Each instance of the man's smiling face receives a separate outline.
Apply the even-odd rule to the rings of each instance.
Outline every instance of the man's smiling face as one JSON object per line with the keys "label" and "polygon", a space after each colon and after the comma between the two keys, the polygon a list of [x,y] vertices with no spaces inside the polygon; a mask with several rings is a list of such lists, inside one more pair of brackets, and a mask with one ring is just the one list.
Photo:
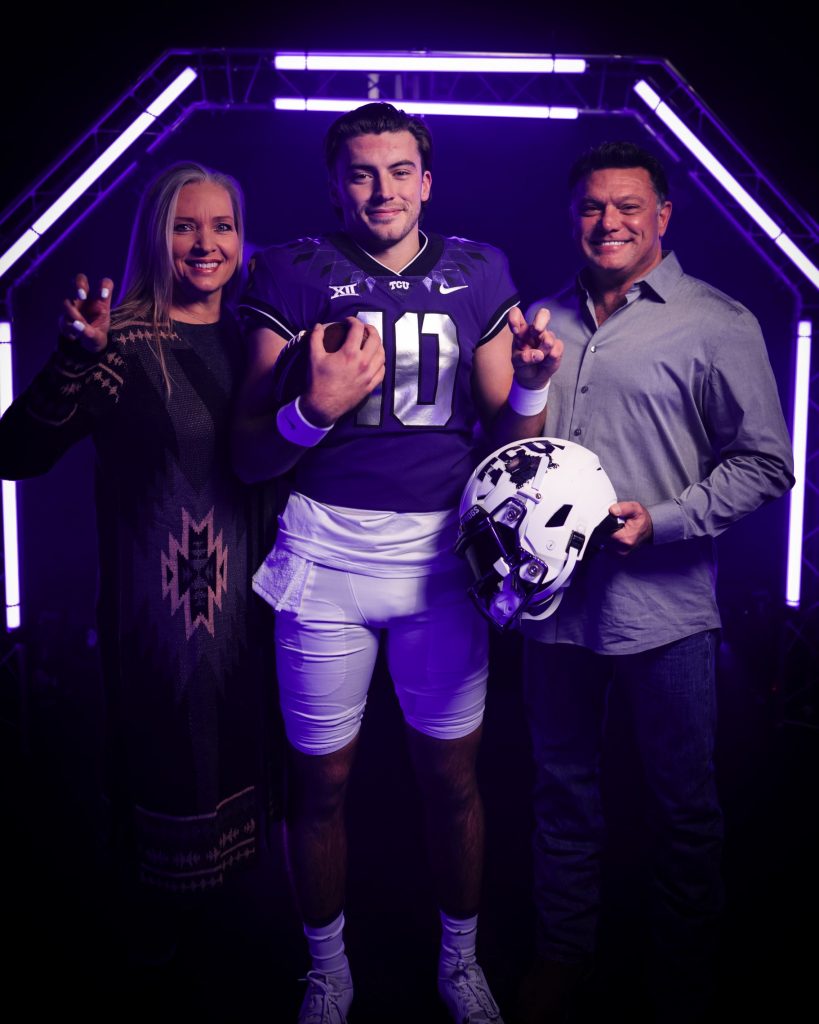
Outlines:
{"label": "man's smiling face", "polygon": [[649,172],[643,167],[630,168],[610,168],[593,171],[576,185],[572,198],[575,237],[598,285],[605,287],[626,287],[646,276],[662,259],[661,240],[666,230],[671,212],[671,202],[660,202],[652,184]]}

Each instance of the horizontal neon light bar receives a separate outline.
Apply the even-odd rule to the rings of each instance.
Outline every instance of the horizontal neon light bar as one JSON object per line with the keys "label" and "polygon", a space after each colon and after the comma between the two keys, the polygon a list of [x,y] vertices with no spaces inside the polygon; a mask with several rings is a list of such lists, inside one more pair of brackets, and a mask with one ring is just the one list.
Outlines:
{"label": "horizontal neon light bar", "polygon": [[713,175],[768,236],[772,239],[815,286],[819,286],[819,269],[788,236],[784,235],[783,230],[712,153],[643,79],[634,84],[634,90],[689,150]]}
{"label": "horizontal neon light bar", "polygon": [[812,325],[811,321],[800,321],[798,325],[796,363],[794,385],[794,402],[792,436],[795,483],[790,493],[789,526],[786,589],[786,602],[789,606],[798,607],[800,603],[806,468]]}
{"label": "horizontal neon light bar", "polygon": [[312,71],[317,70],[378,72],[389,71],[519,73],[583,73],[586,69],[586,61],[578,58],[556,58],[540,56],[485,56],[460,54],[439,54],[329,53],[276,53],[273,65],[280,70]]}
{"label": "horizontal neon light bar", "polygon": [[[396,104],[408,114],[431,114],[467,116],[549,119],[576,119],[579,114],[578,108],[525,105],[493,104],[476,104],[428,101],[412,101],[394,100]],[[275,109],[282,110],[316,112],[346,112],[364,103],[365,99],[345,99],[276,97],[273,101]]]}
{"label": "horizontal neon light bar", "polygon": [[0,274],[5,273],[36,240],[63,215],[112,164],[152,125],[155,120],[197,77],[197,72],[189,67],[181,72],[167,88],[107,147],[66,191],[61,194],[31,226],[0,258]]}
{"label": "horizontal neon light bar", "polygon": [[[6,629],[10,631],[20,626],[20,602],[16,483],[3,480],[2,485],[3,542],[6,618]],[[0,416],[4,413],[13,400],[12,362],[11,357],[11,324],[7,321],[0,321]]]}

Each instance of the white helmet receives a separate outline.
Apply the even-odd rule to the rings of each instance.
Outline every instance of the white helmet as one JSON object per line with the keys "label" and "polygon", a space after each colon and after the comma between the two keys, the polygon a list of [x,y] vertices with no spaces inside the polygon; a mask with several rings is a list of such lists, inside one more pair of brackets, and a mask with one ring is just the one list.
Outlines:
{"label": "white helmet", "polygon": [[622,523],[607,511],[618,498],[595,453],[572,441],[538,436],[518,441],[497,450],[485,459],[470,477],[461,499],[459,536],[455,548],[470,564],[476,580],[469,592],[482,614],[501,629],[518,625],[521,619],[545,619],[557,609],[575,567],[590,545],[596,547]]}

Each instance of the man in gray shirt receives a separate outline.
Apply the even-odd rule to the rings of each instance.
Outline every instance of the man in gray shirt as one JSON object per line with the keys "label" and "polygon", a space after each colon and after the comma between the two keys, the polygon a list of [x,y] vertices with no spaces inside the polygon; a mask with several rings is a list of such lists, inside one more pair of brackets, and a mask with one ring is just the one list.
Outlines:
{"label": "man in gray shirt", "polygon": [[708,999],[710,963],[723,896],[719,867],[724,827],[714,781],[715,657],[720,620],[715,598],[714,538],[740,518],[792,487],[792,452],[760,326],[746,308],[710,286],[684,274],[674,254],[660,247],[671,215],[666,176],[657,159],[630,143],[605,143],[580,157],[569,173],[575,234],[586,264],[573,290],[530,309],[528,321],[543,304],[552,312],[549,327],[566,345],[561,370],[552,380],[544,435],[575,440],[596,453],[620,500],[610,510],[624,521],[603,552],[588,560],[551,618],[526,623],[525,692],[536,766],[534,864],[540,959],[522,988],[524,1021],[559,1021],[593,951],[598,918],[603,827],[598,772],[608,687],[617,686],[627,701],[653,807],[658,839],[652,881],[651,942],[657,1021],[698,1021]]}

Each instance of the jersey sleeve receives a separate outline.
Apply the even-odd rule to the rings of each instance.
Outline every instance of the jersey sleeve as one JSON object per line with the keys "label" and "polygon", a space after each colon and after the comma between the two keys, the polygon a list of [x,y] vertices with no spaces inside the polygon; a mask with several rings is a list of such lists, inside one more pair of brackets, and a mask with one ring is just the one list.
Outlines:
{"label": "jersey sleeve", "polygon": [[491,246],[480,246],[483,266],[483,285],[481,291],[485,304],[485,324],[477,345],[483,345],[497,335],[507,323],[507,316],[510,310],[519,304],[520,298],[512,278],[507,257],[502,251]]}
{"label": "jersey sleeve", "polygon": [[257,328],[267,328],[289,341],[297,335],[300,330],[311,327],[321,319],[323,294],[312,278],[318,241],[308,238],[258,251],[250,259],[248,265],[248,284],[237,306],[245,332]]}

